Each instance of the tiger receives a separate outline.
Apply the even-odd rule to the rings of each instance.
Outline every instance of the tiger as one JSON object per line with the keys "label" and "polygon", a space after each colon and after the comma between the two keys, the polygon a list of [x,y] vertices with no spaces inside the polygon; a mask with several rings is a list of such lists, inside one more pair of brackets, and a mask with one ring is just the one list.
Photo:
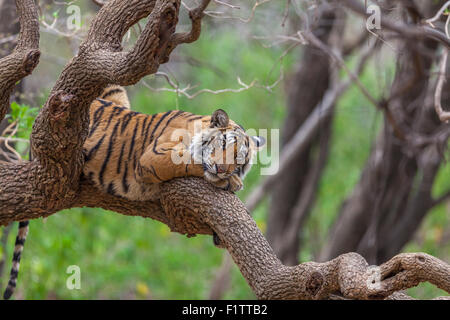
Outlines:
{"label": "tiger", "polygon": [[[242,181],[252,166],[254,156],[266,144],[263,137],[247,135],[244,128],[232,120],[224,110],[218,109],[210,115],[199,115],[179,110],[174,110],[150,115],[132,111],[127,93],[122,86],[110,85],[91,103],[89,113],[89,129],[83,146],[84,164],[82,178],[90,181],[101,191],[114,196],[139,201],[154,200],[158,197],[159,183],[176,178],[190,176],[201,177],[218,188],[234,192],[241,190],[244,186]],[[17,236],[9,282],[4,294],[4,299],[9,299],[13,293],[16,286],[21,256],[28,231],[28,221],[19,222],[19,232]],[[213,231],[213,241],[216,246],[221,247],[221,241]]]}

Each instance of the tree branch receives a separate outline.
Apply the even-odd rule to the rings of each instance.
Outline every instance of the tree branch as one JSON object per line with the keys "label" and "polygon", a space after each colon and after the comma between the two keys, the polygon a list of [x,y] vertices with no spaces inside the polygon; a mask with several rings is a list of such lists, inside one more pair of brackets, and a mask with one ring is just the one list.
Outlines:
{"label": "tree branch", "polygon": [[450,111],[444,111],[442,107],[441,101],[442,97],[442,91],[446,77],[446,69],[448,57],[448,50],[444,49],[441,60],[440,64],[438,80],[436,87],[435,95],[434,97],[435,109],[437,114],[442,122],[446,122],[450,121]]}
{"label": "tree branch", "polygon": [[20,23],[20,32],[17,40],[17,44],[13,52],[0,60],[0,121],[3,120],[9,106],[9,99],[12,92],[17,83],[32,72],[39,62],[40,53],[39,48],[39,27],[37,9],[34,0],[26,0],[22,1],[18,0],[15,2]]}
{"label": "tree branch", "polygon": [[[259,299],[323,299],[335,292],[341,292],[345,298],[360,299],[379,299],[388,297],[394,292],[412,287],[421,282],[428,281],[450,293],[450,266],[443,261],[422,253],[403,254],[395,257],[378,268],[370,267],[362,257],[355,253],[344,254],[333,260],[323,263],[308,262],[292,267],[284,266],[276,256],[245,207],[236,196],[226,191],[218,190],[198,177],[174,180],[161,185],[161,204],[167,214],[176,217],[183,225],[183,215],[187,213],[197,216],[198,222],[190,221],[191,226],[206,223],[216,232],[240,269],[243,275]],[[192,200],[188,202],[183,201],[187,198]],[[371,285],[374,278],[375,284]]]}

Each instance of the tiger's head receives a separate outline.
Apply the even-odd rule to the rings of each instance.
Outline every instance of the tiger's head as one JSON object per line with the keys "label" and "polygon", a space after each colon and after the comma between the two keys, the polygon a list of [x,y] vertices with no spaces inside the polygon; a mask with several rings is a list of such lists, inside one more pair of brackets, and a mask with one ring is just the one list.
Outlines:
{"label": "tiger's head", "polygon": [[219,108],[212,114],[210,122],[204,124],[201,132],[194,135],[190,148],[190,152],[195,163],[202,164],[205,171],[205,175],[209,180],[216,181],[220,179],[225,179],[236,173],[242,180],[250,169],[252,165],[252,160],[256,153],[265,145],[265,140],[263,137],[247,135],[243,127],[230,120],[226,112]]}

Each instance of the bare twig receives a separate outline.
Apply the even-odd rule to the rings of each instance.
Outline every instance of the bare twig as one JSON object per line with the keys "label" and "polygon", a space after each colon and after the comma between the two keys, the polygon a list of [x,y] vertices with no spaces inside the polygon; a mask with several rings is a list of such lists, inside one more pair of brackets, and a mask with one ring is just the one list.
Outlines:
{"label": "bare twig", "polygon": [[0,141],[3,141],[4,143],[5,148],[15,156],[15,159],[12,159],[5,150],[0,150],[2,151],[2,155],[9,161],[18,161],[22,159],[21,155],[11,146],[10,147],[9,142],[14,142],[12,137],[17,133],[19,126],[19,124],[17,120],[15,120],[6,127],[1,135],[3,136],[8,135],[5,137],[0,137]]}
{"label": "bare twig", "polygon": [[13,143],[18,142],[29,143],[31,142],[27,139],[19,138],[4,137],[0,137],[0,142],[3,142],[8,141]]}
{"label": "bare twig", "polygon": [[448,122],[450,119],[450,112],[448,111],[444,111],[442,107],[441,100],[443,87],[444,83],[446,80],[446,71],[448,56],[448,50],[444,49],[441,60],[440,64],[438,81],[437,82],[435,94],[434,99],[434,103],[436,112],[442,122]]}
{"label": "bare twig", "polygon": [[382,104],[370,94],[369,90],[366,88],[357,75],[354,74],[347,66],[344,60],[340,54],[335,52],[319,39],[312,33],[307,31],[308,32],[303,32],[303,37],[307,40],[312,44],[320,49],[330,56],[334,60],[343,68],[356,85],[361,92],[373,106],[378,109],[385,113],[386,117],[393,129],[397,136],[403,140],[406,140],[406,136],[397,123],[392,113],[389,108],[388,104]]}
{"label": "bare twig", "polygon": [[224,15],[224,13],[223,12],[213,11],[206,11],[204,12],[205,14],[214,18],[227,19],[234,19],[244,23],[248,23],[252,21],[255,15],[256,9],[260,6],[273,0],[260,0],[255,2],[251,9],[249,16],[247,18],[231,16]]}
{"label": "bare twig", "polygon": [[6,43],[13,41],[17,38],[17,35],[13,35],[0,39],[0,45]]}
{"label": "bare twig", "polygon": [[[417,26],[408,24],[399,23],[388,18],[382,17],[380,23],[382,27],[400,34],[404,37],[409,39],[426,38],[430,38],[440,42],[448,48],[450,48],[450,39],[446,37],[446,34],[427,26]],[[339,3],[341,3],[345,6],[361,16],[367,17],[366,11],[363,5],[359,1],[353,0],[343,0]]]}
{"label": "bare twig", "polygon": [[199,90],[193,93],[189,93],[189,91],[194,89],[198,86],[192,86],[189,84],[185,87],[181,89],[177,83],[173,82],[167,74],[163,72],[158,72],[154,74],[157,76],[162,76],[167,82],[171,88],[164,87],[160,88],[155,88],[153,87],[145,81],[141,82],[149,89],[154,92],[173,92],[178,95],[182,95],[189,99],[193,99],[202,94],[207,93],[213,94],[215,95],[225,93],[239,93],[250,89],[255,87],[263,89],[272,93],[272,89],[278,85],[283,79],[283,73],[281,73],[278,79],[273,83],[269,85],[262,85],[255,79],[249,84],[244,83],[238,76],[237,81],[240,86],[241,87],[236,89],[230,88],[215,90],[209,89],[207,88]]}
{"label": "bare twig", "polygon": [[232,9],[240,9],[240,6],[233,5],[219,0],[214,0],[214,2],[220,5],[226,6]]}
{"label": "bare twig", "polygon": [[[433,22],[437,21],[442,15],[446,9],[450,6],[450,1],[447,1],[438,11],[435,16],[429,19],[425,20],[425,22],[429,24],[434,28]],[[445,32],[448,38],[450,39],[450,33],[448,29],[450,19],[450,15],[448,15],[445,26]]]}

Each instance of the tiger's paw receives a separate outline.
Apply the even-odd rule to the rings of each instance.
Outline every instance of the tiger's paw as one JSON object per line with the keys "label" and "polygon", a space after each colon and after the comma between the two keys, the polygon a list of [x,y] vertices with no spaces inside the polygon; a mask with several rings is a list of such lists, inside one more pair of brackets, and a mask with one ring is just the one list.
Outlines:
{"label": "tiger's paw", "polygon": [[243,189],[243,183],[240,177],[236,175],[232,175],[228,180],[229,180],[229,191],[235,192],[239,191]]}
{"label": "tiger's paw", "polygon": [[205,174],[205,177],[207,181],[208,181],[217,187],[221,189],[233,192],[236,192],[242,189],[243,189],[243,183],[241,179],[236,175],[233,175],[229,177],[224,179],[220,179],[216,177],[212,177],[208,174]]}

